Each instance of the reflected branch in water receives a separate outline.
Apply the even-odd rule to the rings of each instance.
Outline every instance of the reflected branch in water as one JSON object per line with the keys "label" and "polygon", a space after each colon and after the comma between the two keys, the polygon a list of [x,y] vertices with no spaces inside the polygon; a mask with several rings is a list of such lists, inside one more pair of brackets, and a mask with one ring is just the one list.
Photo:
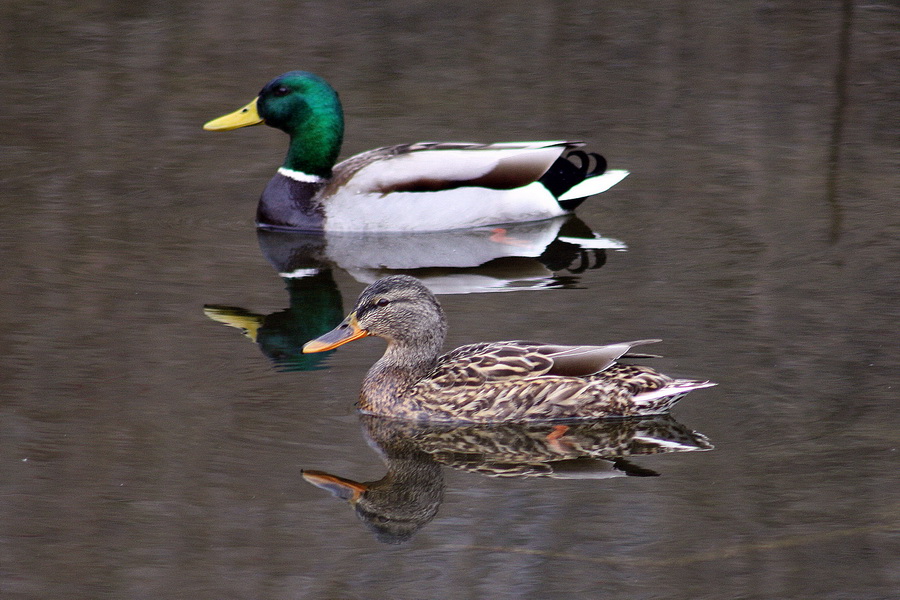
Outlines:
{"label": "reflected branch in water", "polygon": [[827,200],[830,211],[830,232],[829,241],[833,244],[839,240],[843,221],[843,210],[838,197],[838,185],[840,177],[841,148],[843,141],[843,135],[848,94],[848,74],[851,55],[851,40],[853,24],[853,0],[842,0],[841,23],[838,45],[838,59],[834,82],[835,90],[835,105],[832,120],[832,128],[829,149],[826,188]]}
{"label": "reflected branch in water", "polygon": [[406,541],[435,517],[444,495],[443,467],[494,477],[537,477],[561,479],[604,479],[627,476],[657,476],[656,472],[627,461],[630,456],[712,449],[709,440],[700,433],[690,430],[667,415],[654,418],[463,426],[426,424],[364,414],[360,421],[370,444],[378,450],[389,471],[380,480],[358,482],[320,471],[304,470],[304,480],[350,503],[361,520],[384,543],[398,544]]}
{"label": "reflected branch in water", "polygon": [[897,518],[890,518],[886,522],[868,526],[851,527],[807,534],[787,536],[759,542],[750,542],[727,546],[713,550],[692,552],[661,559],[632,556],[594,556],[581,553],[547,551],[533,548],[508,546],[460,545],[449,544],[443,547],[444,550],[454,552],[469,550],[476,550],[493,553],[520,554],[543,557],[548,559],[565,560],[622,567],[650,568],[668,566],[683,567],[703,562],[719,563],[739,558],[746,561],[748,556],[787,548],[808,547],[845,538],[870,535],[874,533],[892,531],[898,527]]}

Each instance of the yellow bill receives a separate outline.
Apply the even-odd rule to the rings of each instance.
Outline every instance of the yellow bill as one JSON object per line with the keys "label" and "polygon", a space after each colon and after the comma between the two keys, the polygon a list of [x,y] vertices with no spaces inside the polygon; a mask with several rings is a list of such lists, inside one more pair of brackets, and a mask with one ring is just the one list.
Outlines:
{"label": "yellow bill", "polygon": [[257,102],[258,98],[256,98],[245,106],[233,112],[207,122],[203,127],[204,130],[213,131],[226,131],[248,126],[260,124],[264,121],[259,115],[257,108]]}

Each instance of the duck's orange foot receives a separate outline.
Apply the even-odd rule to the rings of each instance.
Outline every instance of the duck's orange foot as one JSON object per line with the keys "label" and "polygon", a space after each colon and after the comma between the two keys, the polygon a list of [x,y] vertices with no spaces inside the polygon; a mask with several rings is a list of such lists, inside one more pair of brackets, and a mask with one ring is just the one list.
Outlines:
{"label": "duck's orange foot", "polygon": [[558,440],[565,435],[565,434],[570,428],[566,425],[556,425],[552,427],[551,432],[546,436],[548,441],[554,441]]}
{"label": "duck's orange foot", "polygon": [[508,236],[506,228],[493,228],[491,231],[490,241],[497,243],[514,246],[529,246],[529,242],[514,238]]}
{"label": "duck's orange foot", "polygon": [[575,448],[574,444],[564,438],[570,427],[566,425],[555,425],[547,435],[546,438],[548,446],[556,452],[563,454],[570,454]]}

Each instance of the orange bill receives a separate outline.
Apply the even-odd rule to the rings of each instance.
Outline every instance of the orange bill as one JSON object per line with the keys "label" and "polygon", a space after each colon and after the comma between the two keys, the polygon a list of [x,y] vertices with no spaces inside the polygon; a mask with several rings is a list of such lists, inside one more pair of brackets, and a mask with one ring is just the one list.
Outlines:
{"label": "orange bill", "polygon": [[303,353],[311,353],[327,351],[335,348],[349,342],[369,335],[368,331],[361,329],[358,325],[356,318],[356,312],[349,314],[343,322],[334,329],[323,335],[306,343],[303,347]]}

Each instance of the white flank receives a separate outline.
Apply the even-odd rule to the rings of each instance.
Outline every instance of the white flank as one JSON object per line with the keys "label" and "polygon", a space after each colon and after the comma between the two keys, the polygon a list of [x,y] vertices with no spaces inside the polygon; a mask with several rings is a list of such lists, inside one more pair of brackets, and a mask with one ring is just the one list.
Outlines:
{"label": "white flank", "polygon": [[603,192],[607,190],[624,179],[630,173],[625,170],[616,169],[609,170],[602,174],[595,177],[591,177],[574,186],[558,198],[562,201],[583,198]]}
{"label": "white flank", "polygon": [[423,232],[470,228],[494,224],[543,220],[562,215],[566,213],[548,190],[538,182],[523,187],[507,190],[460,188],[435,192],[406,192],[383,195],[355,193],[345,188],[329,199],[325,207],[329,231],[383,232],[398,231]]}
{"label": "white flank", "polygon": [[296,181],[308,183],[317,183],[323,181],[325,178],[315,175],[309,174],[299,171],[288,169],[284,167],[280,167],[277,172],[282,175]]}

